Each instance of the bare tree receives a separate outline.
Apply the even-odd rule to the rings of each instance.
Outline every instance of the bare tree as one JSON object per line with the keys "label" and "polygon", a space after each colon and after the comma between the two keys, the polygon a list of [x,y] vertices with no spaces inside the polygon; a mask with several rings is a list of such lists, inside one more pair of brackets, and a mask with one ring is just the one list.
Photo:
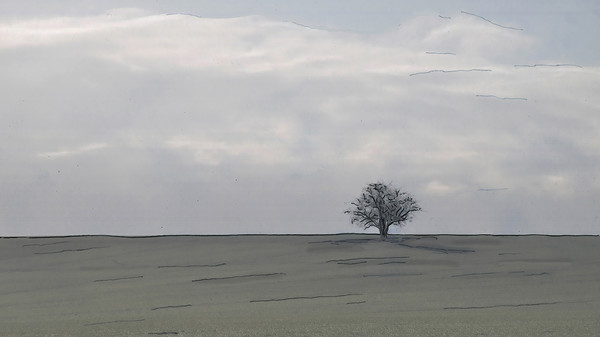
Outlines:
{"label": "bare tree", "polygon": [[360,225],[366,229],[370,227],[377,227],[382,239],[387,238],[389,229],[393,225],[402,226],[407,221],[411,221],[414,212],[421,211],[421,208],[411,195],[396,188],[389,184],[379,182],[367,185],[363,190],[361,195],[352,203],[350,208],[343,213],[351,214],[351,223]]}

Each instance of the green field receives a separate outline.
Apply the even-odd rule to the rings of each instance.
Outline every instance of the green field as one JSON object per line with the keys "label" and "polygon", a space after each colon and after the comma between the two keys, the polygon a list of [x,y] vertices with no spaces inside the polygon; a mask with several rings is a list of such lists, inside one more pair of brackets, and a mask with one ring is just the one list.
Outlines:
{"label": "green field", "polygon": [[392,236],[386,241],[380,241],[378,236],[349,234],[304,236],[201,236],[121,237],[99,236],[0,239],[0,336],[386,336],[598,336],[600,329],[600,236],[463,236],[449,235],[427,236]]}

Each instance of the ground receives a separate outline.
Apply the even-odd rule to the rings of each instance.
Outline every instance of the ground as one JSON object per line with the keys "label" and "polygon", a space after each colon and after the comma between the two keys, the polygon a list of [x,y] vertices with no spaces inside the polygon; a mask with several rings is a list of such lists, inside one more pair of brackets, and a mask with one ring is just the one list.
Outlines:
{"label": "ground", "polygon": [[126,237],[95,236],[0,239],[0,336],[13,336],[366,336],[596,336],[600,330],[600,236],[404,236],[392,236],[384,242],[374,235],[342,235],[288,236],[202,236]]}

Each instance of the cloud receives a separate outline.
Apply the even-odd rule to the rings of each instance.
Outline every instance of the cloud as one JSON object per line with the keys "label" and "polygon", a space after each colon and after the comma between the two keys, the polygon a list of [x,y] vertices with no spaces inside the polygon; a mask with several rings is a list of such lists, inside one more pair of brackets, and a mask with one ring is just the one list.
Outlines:
{"label": "cloud", "polygon": [[116,29],[124,29],[133,28],[137,26],[148,24],[148,20],[153,21],[159,17],[143,17],[144,12],[137,9],[119,9],[102,16],[76,17],[59,17],[47,19],[29,19],[21,21],[15,20],[9,21],[4,23],[0,35],[0,48],[16,48],[21,47],[70,43],[79,39],[87,39],[91,34],[106,33]]}
{"label": "cloud", "polygon": [[425,190],[428,194],[437,195],[442,195],[449,196],[458,193],[461,189],[464,190],[464,186],[459,186],[451,184],[445,183],[435,180],[430,182],[425,186]]}
{"label": "cloud", "polygon": [[[505,56],[532,46],[535,40],[523,33],[506,31],[464,15],[457,15],[451,20],[443,20],[436,17],[417,17],[403,24],[396,30],[378,37],[312,29],[289,22],[272,21],[259,16],[222,19],[201,18],[182,15],[155,15],[143,16],[143,11],[123,10],[111,15],[94,17],[35,20],[5,24],[0,35],[0,48],[9,48],[67,43],[84,43],[101,57],[139,69],[180,67],[190,69],[208,68],[230,71],[260,72],[281,70],[293,74],[300,71],[323,75],[332,74],[346,74],[350,71],[368,72],[405,73],[409,65],[420,66],[446,64],[450,66],[468,64],[483,57],[487,59]],[[431,50],[450,50],[459,55],[469,57],[446,58],[435,55],[423,56],[423,52]],[[407,72],[415,72],[420,68],[413,68]]]}
{"label": "cloud", "polygon": [[72,149],[62,149],[57,151],[53,151],[40,153],[37,155],[40,157],[54,158],[81,154],[105,148],[108,145],[104,143],[95,143],[87,145],[82,146]]}
{"label": "cloud", "polygon": [[[308,28],[259,16],[219,19],[180,15],[156,15],[136,10],[121,10],[110,15],[16,21],[0,24],[0,88],[6,93],[0,150],[6,162],[0,170],[0,188],[8,192],[0,201],[0,230],[8,235],[104,233],[121,234],[277,232],[321,233],[361,230],[350,226],[342,212],[366,182],[387,179],[415,194],[425,209],[406,230],[424,233],[521,232],[596,233],[594,203],[600,194],[600,181],[597,170],[600,141],[595,135],[599,125],[598,67],[515,67],[522,57],[530,58],[542,42],[522,31],[505,29],[469,15],[416,17],[390,32],[368,35]],[[479,188],[508,187],[499,193],[482,193]],[[559,64],[565,61],[548,59],[533,63]],[[490,71],[458,71],[483,68]]]}

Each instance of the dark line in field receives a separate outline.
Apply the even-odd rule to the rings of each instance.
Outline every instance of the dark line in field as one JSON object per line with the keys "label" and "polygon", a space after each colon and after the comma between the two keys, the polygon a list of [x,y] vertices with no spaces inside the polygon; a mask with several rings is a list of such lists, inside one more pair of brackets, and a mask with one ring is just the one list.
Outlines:
{"label": "dark line in field", "polygon": [[193,306],[190,304],[184,304],[184,305],[166,306],[156,307],[150,309],[152,310],[156,310],[167,309],[178,308],[189,307]]}
{"label": "dark line in field", "polygon": [[534,273],[522,275],[527,277],[536,276],[549,275],[549,273],[545,272],[541,272],[543,273]]}
{"label": "dark line in field", "polygon": [[451,253],[471,253],[475,252],[475,250],[467,249],[462,249],[442,248],[437,247],[421,246],[413,246],[406,244],[401,243],[397,243],[397,245],[398,245],[410,248],[421,249],[429,250],[438,252],[446,254]]}
{"label": "dark line in field", "polygon": [[388,261],[390,262],[386,262],[378,263],[378,265],[395,264],[404,264],[407,262],[403,261]]}
{"label": "dark line in field", "polygon": [[507,252],[509,253],[499,253],[497,254],[501,256],[506,255],[519,255],[522,253],[511,253]]}
{"label": "dark line in field", "polygon": [[108,324],[124,323],[135,322],[141,322],[146,320],[144,319],[135,319],[133,320],[119,320],[103,322],[90,323],[83,325],[86,326],[90,326]]}
{"label": "dark line in field", "polygon": [[516,274],[525,273],[525,271],[510,271],[509,274]]}
{"label": "dark line in field", "polygon": [[296,300],[309,299],[330,298],[335,298],[353,296],[360,296],[363,294],[343,294],[339,295],[329,295],[307,296],[303,296],[295,297],[281,298],[269,299],[255,300],[251,300],[250,303],[267,302],[276,302],[281,301]]}
{"label": "dark line in field", "polygon": [[372,260],[391,259],[405,259],[410,257],[408,256],[396,256],[392,257],[365,257],[359,258],[339,259],[335,259],[326,261],[326,263],[335,262],[344,262],[353,261],[368,260]]}
{"label": "dark line in field", "polygon": [[136,279],[143,278],[143,276],[133,276],[129,277],[116,278],[110,279],[101,279],[95,280],[92,282],[103,282],[114,281],[123,280]]}
{"label": "dark line in field", "polygon": [[[401,238],[401,241],[410,240],[414,240],[431,239],[438,240],[438,237],[436,236],[426,235],[428,236],[410,237],[405,237]],[[397,240],[393,240],[396,241],[397,243]]]}
{"label": "dark line in field", "polygon": [[392,273],[388,274],[364,274],[363,277],[385,277],[404,276],[419,276],[424,274],[422,273]]}
{"label": "dark line in field", "polygon": [[488,275],[495,274],[499,274],[496,272],[482,272],[480,273],[476,273],[460,274],[450,276],[452,277],[460,277],[473,276]]}
{"label": "dark line in field", "polygon": [[167,265],[159,266],[156,268],[184,268],[203,267],[214,267],[223,266],[227,264],[225,263],[221,263],[217,264],[205,264],[185,265]]}
{"label": "dark line in field", "polygon": [[366,303],[366,301],[357,301],[355,302],[348,302],[346,303],[347,305],[360,304]]}
{"label": "dark line in field", "polygon": [[267,273],[265,274],[256,274],[240,275],[224,277],[208,278],[192,280],[192,282],[193,282],[213,281],[218,280],[225,280],[239,278],[244,278],[261,277],[265,277],[281,275],[287,275],[284,273]]}
{"label": "dark line in field", "polygon": [[343,243],[361,243],[365,242],[374,241],[371,239],[346,239],[342,240],[333,240],[313,241],[309,241],[308,244],[328,243],[334,244]]}
{"label": "dark line in field", "polygon": [[439,15],[437,16],[443,19],[452,19],[450,18],[452,17]]}
{"label": "dark line in field", "polygon": [[178,332],[149,332],[148,335],[178,335]]}
{"label": "dark line in field", "polygon": [[445,73],[466,72],[476,72],[474,71],[481,72],[490,72],[493,70],[489,69],[481,69],[476,68],[472,69],[467,69],[447,70],[442,70],[438,69],[421,72],[420,72],[409,74],[409,76],[413,76],[417,75],[428,74],[438,72]]}
{"label": "dark line in field", "polygon": [[125,266],[126,264],[120,262],[115,259],[110,260],[115,263],[120,265]]}
{"label": "dark line in field", "polygon": [[337,262],[337,264],[344,265],[355,265],[360,264],[367,263],[367,261],[359,261],[355,262]]}
{"label": "dark line in field", "polygon": [[503,307],[524,307],[531,306],[552,305],[561,303],[563,302],[542,302],[540,303],[535,303],[513,304],[504,304],[488,306],[481,306],[459,307],[448,307],[442,308],[445,310],[457,310],[478,309],[485,309]]}
{"label": "dark line in field", "polygon": [[343,240],[337,240],[334,242],[339,243],[359,243],[373,241],[372,239],[345,239]]}
{"label": "dark line in field", "polygon": [[67,252],[78,252],[91,250],[96,249],[109,248],[107,247],[88,247],[90,248],[72,249],[67,249],[58,251],[42,252],[35,252],[34,254],[40,255],[49,254],[55,254]]}
{"label": "dark line in field", "polygon": [[58,241],[60,242],[56,242],[41,244],[26,244],[22,245],[22,247],[33,246],[48,246],[58,244],[67,243],[70,241]]}
{"label": "dark line in field", "polygon": [[519,259],[501,260],[497,262],[509,262],[528,263],[571,263],[571,260],[567,258],[547,259],[541,259],[532,258],[528,259]]}

